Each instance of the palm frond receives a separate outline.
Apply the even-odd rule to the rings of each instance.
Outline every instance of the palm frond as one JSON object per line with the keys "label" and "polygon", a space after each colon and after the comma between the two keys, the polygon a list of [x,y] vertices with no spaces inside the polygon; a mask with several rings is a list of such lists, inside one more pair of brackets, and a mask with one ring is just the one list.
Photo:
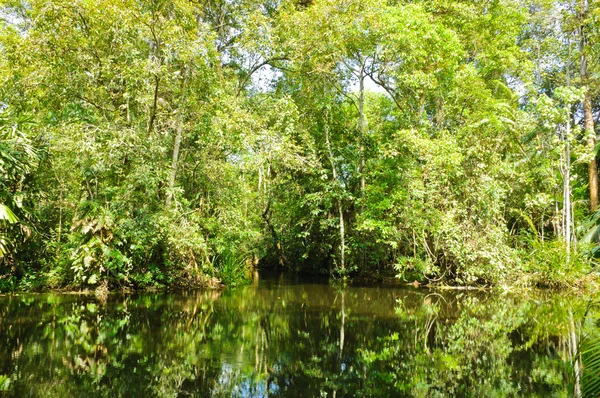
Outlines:
{"label": "palm frond", "polygon": [[19,221],[18,217],[15,215],[9,207],[1,203],[0,204],[0,220],[4,220],[8,222],[9,223],[14,223]]}

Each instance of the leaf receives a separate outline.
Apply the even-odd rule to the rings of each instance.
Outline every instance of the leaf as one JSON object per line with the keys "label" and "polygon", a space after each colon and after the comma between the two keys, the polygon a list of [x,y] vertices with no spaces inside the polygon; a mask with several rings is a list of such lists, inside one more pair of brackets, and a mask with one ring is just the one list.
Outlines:
{"label": "leaf", "polygon": [[97,274],[93,274],[89,277],[88,282],[88,284],[93,285],[97,283],[98,278]]}
{"label": "leaf", "polygon": [[10,223],[14,223],[19,221],[18,217],[14,214],[10,208],[3,204],[0,204],[0,220],[5,220],[9,222]]}

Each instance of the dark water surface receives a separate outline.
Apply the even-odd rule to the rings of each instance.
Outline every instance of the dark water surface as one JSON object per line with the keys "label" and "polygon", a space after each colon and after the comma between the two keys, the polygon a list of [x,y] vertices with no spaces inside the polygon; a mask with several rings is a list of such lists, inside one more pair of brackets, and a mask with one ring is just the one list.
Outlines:
{"label": "dark water surface", "polygon": [[480,396],[571,396],[574,382],[570,353],[571,338],[582,335],[579,317],[586,300],[540,293],[526,297],[476,292],[434,292],[423,288],[340,287],[282,276],[262,277],[252,285],[233,289],[189,293],[110,296],[106,300],[84,295],[37,294],[0,297],[0,386],[6,396],[96,397],[277,396],[320,397],[360,396]]}

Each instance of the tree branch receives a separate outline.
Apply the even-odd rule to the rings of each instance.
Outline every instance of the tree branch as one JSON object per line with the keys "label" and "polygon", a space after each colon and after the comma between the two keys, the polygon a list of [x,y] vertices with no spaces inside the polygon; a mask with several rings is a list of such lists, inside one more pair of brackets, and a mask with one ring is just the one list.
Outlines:
{"label": "tree branch", "polygon": [[239,96],[242,90],[252,75],[264,66],[268,65],[273,67],[272,62],[277,61],[287,60],[288,59],[285,55],[280,57],[275,57],[267,59],[251,68],[245,77],[239,82],[238,88],[236,92],[236,96]]}

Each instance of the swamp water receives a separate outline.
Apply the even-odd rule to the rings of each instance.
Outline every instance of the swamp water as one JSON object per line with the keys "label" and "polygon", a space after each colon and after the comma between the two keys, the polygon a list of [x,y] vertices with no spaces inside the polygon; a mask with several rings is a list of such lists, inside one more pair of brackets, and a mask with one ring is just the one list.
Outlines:
{"label": "swamp water", "polygon": [[[529,297],[462,291],[443,292],[412,288],[354,287],[340,288],[323,283],[293,279],[282,275],[263,278],[248,286],[217,291],[165,294],[110,295],[105,301],[86,295],[37,294],[0,297],[0,389],[0,396],[106,397],[265,396],[333,397],[348,396],[572,396],[576,379],[572,364],[572,342],[582,336],[588,320],[582,318],[587,300],[540,292]],[[580,384],[586,381],[585,371],[579,378]]]}

